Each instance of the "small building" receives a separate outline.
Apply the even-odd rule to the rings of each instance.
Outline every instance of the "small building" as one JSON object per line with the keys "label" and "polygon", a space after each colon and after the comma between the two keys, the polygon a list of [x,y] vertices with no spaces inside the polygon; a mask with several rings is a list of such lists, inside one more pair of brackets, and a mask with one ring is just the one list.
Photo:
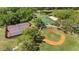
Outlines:
{"label": "small building", "polygon": [[57,19],[59,18],[52,16],[50,16],[48,17],[55,21],[59,20]]}
{"label": "small building", "polygon": [[30,27],[30,23],[18,23],[20,24],[11,25],[7,25],[5,31],[5,37],[8,38],[22,34],[22,31]]}

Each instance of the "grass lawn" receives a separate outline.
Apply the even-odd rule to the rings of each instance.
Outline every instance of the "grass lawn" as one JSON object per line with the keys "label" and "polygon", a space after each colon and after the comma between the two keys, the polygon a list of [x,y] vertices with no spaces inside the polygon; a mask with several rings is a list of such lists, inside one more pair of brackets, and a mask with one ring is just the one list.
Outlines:
{"label": "grass lawn", "polygon": [[[53,46],[43,42],[44,43],[40,44],[40,51],[79,51],[79,37],[74,34],[74,35],[69,34],[65,34],[65,38],[66,36],[65,41],[63,45]],[[19,37],[9,39],[5,38],[5,32],[4,28],[0,28],[0,51],[11,51],[13,47],[15,47],[17,44],[17,38]],[[59,35],[55,34],[50,34],[49,36],[49,34],[45,29],[43,30],[46,35],[48,35],[48,37],[50,40],[56,40],[57,39],[58,41]],[[52,39],[52,38],[53,38],[54,39]]]}
{"label": "grass lawn", "polygon": [[[40,51],[77,51],[78,50],[79,52],[79,36],[78,38],[75,34],[73,35],[69,34],[65,34],[65,38],[66,36],[65,41],[63,45],[53,46],[46,43],[42,43],[40,46]],[[54,34],[53,33],[53,35],[54,35]],[[55,35],[55,37],[56,37],[56,36]]]}
{"label": "grass lawn", "polygon": [[44,29],[43,31],[42,29],[43,35],[46,35],[50,41],[51,40],[58,41],[60,37],[60,34],[57,34],[57,32],[55,33],[50,33],[46,30],[48,29]]}
{"label": "grass lawn", "polygon": [[18,39],[14,38],[9,39],[5,38],[5,29],[1,27],[0,30],[0,51],[4,50],[2,51],[9,50],[7,51],[12,50],[13,47],[17,44],[16,41]]}

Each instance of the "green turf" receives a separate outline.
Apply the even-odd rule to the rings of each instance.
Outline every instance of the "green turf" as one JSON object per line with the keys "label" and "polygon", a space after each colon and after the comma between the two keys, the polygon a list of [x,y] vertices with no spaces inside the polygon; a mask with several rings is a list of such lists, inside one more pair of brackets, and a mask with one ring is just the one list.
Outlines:
{"label": "green turf", "polygon": [[43,33],[44,34],[49,38],[47,39],[57,41],[60,39],[60,34],[54,33],[49,33],[46,28],[45,30],[44,28]]}
{"label": "green turf", "polygon": [[47,35],[49,40],[51,40],[58,41],[60,37],[60,35],[56,34],[52,34],[48,33]]}

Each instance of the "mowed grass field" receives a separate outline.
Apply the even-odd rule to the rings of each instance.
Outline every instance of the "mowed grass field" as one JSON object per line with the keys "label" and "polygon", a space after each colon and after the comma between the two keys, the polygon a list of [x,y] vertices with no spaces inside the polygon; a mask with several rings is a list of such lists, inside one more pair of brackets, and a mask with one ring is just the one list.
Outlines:
{"label": "mowed grass field", "polygon": [[[70,35],[72,34],[65,34],[65,40],[64,44],[55,46],[50,45],[44,42],[40,45],[40,51],[79,51],[79,38],[76,34]],[[58,40],[59,36],[55,34],[51,34],[52,36],[51,38],[50,35],[46,32],[48,31],[44,30],[45,35],[48,35],[49,40],[52,39],[50,40],[55,40],[57,41]],[[56,40],[56,39],[57,39],[57,40]]]}
{"label": "mowed grass field", "polygon": [[5,28],[1,27],[0,30],[0,51],[7,51],[5,50],[11,51],[13,47],[17,45],[17,41],[16,43],[17,38],[9,38],[11,39],[5,38]]}
{"label": "mowed grass field", "polygon": [[[79,38],[76,34],[70,35],[72,34],[65,34],[65,41],[63,45],[53,46],[48,44],[44,42],[40,44],[40,51],[79,51]],[[17,39],[18,37],[11,38],[9,39],[5,38],[5,29],[4,28],[0,28],[0,51],[11,51],[13,47],[15,47],[17,44]],[[46,35],[48,35],[48,37],[50,40],[55,40],[57,41],[58,40],[59,36],[60,35],[54,34],[49,35],[50,34],[46,31],[48,30],[43,29],[45,30],[43,30]],[[54,39],[52,39],[52,38],[53,38]],[[56,40],[56,39],[57,39],[57,40]]]}
{"label": "mowed grass field", "polygon": [[[60,37],[60,34],[56,32],[57,30],[54,29],[53,30],[51,29],[51,31],[56,31],[52,33],[48,32],[48,29],[46,28],[42,30],[43,35],[47,36],[49,40],[54,40],[54,41],[58,41]],[[56,32],[56,33],[55,32]]]}

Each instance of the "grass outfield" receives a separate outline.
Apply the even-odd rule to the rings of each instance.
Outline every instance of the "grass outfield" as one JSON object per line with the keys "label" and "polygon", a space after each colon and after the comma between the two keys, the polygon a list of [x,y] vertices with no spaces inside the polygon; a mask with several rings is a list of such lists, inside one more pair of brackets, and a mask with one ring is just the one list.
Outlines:
{"label": "grass outfield", "polygon": [[53,46],[46,43],[42,43],[40,46],[40,51],[79,51],[79,37],[74,34],[74,35],[69,34],[65,34],[65,38],[66,36],[65,41],[63,45]]}
{"label": "grass outfield", "polygon": [[13,38],[9,39],[5,38],[5,29],[4,28],[0,28],[0,51],[4,50],[2,51],[9,50],[7,51],[11,50],[12,50],[12,49],[17,43],[16,42],[16,38]]}
{"label": "grass outfield", "polygon": [[[57,33],[57,32],[56,33],[49,33],[47,29],[42,30],[43,33],[42,35],[44,35],[48,37],[49,40],[54,40],[54,41],[58,41],[60,37],[60,34]],[[54,29],[55,32],[55,29]],[[52,31],[53,31],[53,30]],[[57,31],[57,30],[56,31]]]}

